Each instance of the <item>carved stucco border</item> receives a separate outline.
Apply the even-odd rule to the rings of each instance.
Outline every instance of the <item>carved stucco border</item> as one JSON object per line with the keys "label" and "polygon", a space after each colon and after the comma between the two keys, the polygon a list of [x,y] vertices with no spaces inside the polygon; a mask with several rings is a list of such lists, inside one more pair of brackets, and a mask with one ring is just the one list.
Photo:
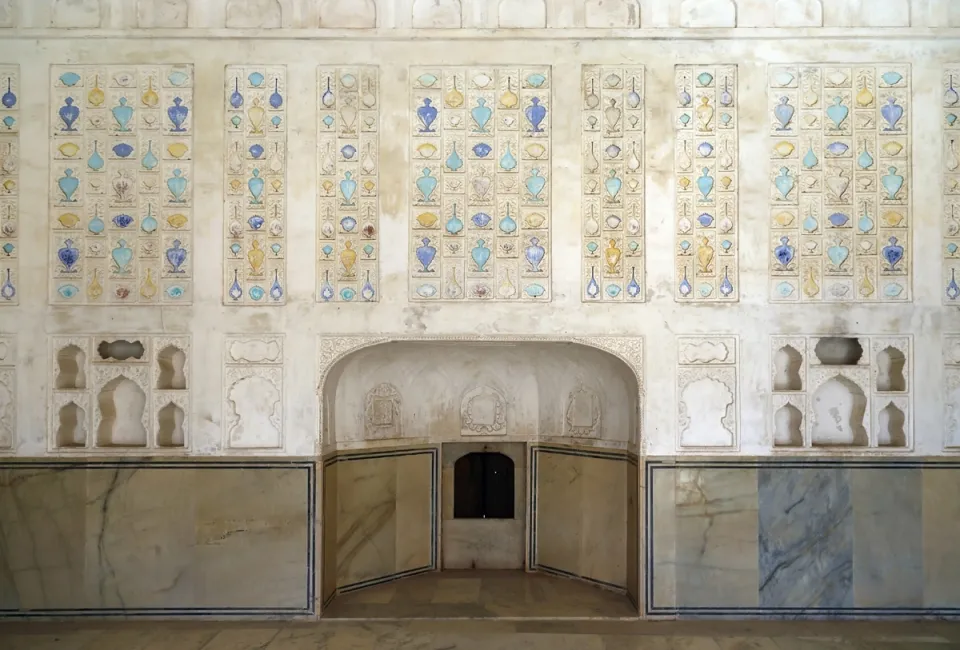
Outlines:
{"label": "carved stucco border", "polygon": [[322,448],[324,425],[324,402],[323,397],[326,381],[331,370],[339,362],[350,355],[361,350],[385,343],[414,341],[435,342],[460,341],[470,343],[489,343],[493,342],[516,343],[530,342],[545,343],[573,343],[606,352],[620,359],[630,370],[636,379],[638,388],[637,399],[638,409],[637,418],[637,450],[643,450],[642,435],[644,429],[643,412],[644,383],[643,378],[643,337],[622,337],[600,336],[593,337],[573,336],[514,335],[436,335],[430,336],[398,334],[374,336],[330,334],[318,336],[318,375],[317,379],[318,415],[317,426],[318,448]]}

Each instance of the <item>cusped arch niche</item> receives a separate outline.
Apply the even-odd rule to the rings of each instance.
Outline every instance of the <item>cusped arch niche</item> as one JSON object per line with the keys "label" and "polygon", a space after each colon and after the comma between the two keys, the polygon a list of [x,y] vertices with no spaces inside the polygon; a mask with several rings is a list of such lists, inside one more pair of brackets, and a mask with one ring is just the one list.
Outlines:
{"label": "cusped arch niche", "polygon": [[498,12],[499,18],[499,27],[504,28],[545,28],[547,20],[547,9],[545,0],[500,0]]}
{"label": "cusped arch niche", "polygon": [[635,28],[641,25],[640,6],[638,0],[586,0],[585,7],[585,22],[587,28]]}
{"label": "cusped arch niche", "polygon": [[100,0],[55,0],[52,13],[52,26],[60,28],[98,28],[101,24],[101,5]]}
{"label": "cusped arch niche", "polygon": [[680,26],[686,28],[704,28],[737,27],[737,6],[734,0],[684,0],[680,5],[679,10],[680,14],[679,19]]}
{"label": "cusped arch niche", "polygon": [[283,10],[279,0],[228,0],[225,21],[227,28],[247,29],[256,28],[281,28],[283,18]]}
{"label": "cusped arch niche", "polygon": [[375,28],[377,19],[377,10],[374,0],[323,0],[320,6],[320,28],[350,28],[354,29]]}
{"label": "cusped arch niche", "polygon": [[412,27],[417,28],[460,28],[462,24],[462,8],[460,0],[415,0],[412,9]]}
{"label": "cusped arch niche", "polygon": [[391,436],[393,444],[418,444],[459,441],[488,437],[511,441],[570,442],[571,437],[603,440],[603,445],[637,451],[639,442],[642,359],[641,339],[610,337],[596,340],[508,337],[446,338],[410,338],[322,337],[320,343],[320,428],[324,453],[338,449],[363,448]]}
{"label": "cusped arch niche", "polygon": [[137,6],[137,19],[139,28],[186,28],[188,24],[189,5],[187,0],[139,0]]}

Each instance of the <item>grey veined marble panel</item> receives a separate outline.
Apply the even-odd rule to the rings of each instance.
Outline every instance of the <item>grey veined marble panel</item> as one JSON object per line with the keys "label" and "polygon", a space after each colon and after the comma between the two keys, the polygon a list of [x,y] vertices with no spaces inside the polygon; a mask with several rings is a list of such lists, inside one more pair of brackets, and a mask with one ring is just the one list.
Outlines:
{"label": "grey veined marble panel", "polygon": [[799,468],[761,467],[758,471],[759,501],[760,582],[759,597],[761,607],[818,608],[853,608],[853,524],[849,469],[829,467],[819,468]]}

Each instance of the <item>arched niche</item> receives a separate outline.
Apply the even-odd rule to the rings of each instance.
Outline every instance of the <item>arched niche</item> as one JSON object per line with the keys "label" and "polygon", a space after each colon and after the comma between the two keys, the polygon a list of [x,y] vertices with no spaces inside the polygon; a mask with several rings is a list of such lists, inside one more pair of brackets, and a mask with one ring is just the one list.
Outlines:
{"label": "arched niche", "polygon": [[635,28],[640,26],[641,22],[640,5],[638,0],[586,0],[585,7],[585,23],[587,28]]}
{"label": "arched niche", "polygon": [[547,9],[545,0],[500,0],[498,11],[500,28],[545,28],[547,19]]}
{"label": "arched niche", "polygon": [[877,444],[881,447],[907,447],[906,424],[906,415],[896,404],[890,402],[878,412],[877,421],[878,428],[877,435]]}
{"label": "arched niche", "polygon": [[780,447],[803,447],[802,428],[803,415],[800,410],[792,404],[786,403],[774,413],[774,445]]}
{"label": "arched niche", "polygon": [[774,352],[774,391],[803,391],[802,379],[800,373],[803,362],[802,355],[789,344]]}
{"label": "arched niche", "polygon": [[412,27],[417,28],[460,28],[462,24],[462,8],[460,0],[415,0],[412,9]]}
{"label": "arched niche", "polygon": [[859,0],[856,16],[856,21],[853,26],[864,27],[909,27],[911,22],[910,5],[909,0]]}
{"label": "arched niche", "polygon": [[819,362],[824,365],[849,366],[858,364],[863,356],[863,348],[858,339],[850,337],[823,337],[818,340],[814,349],[814,353]]}
{"label": "arched niche", "polygon": [[100,0],[55,0],[52,9],[52,26],[60,28],[98,28],[101,24],[101,5]]}
{"label": "arched niche", "polygon": [[823,8],[820,0],[778,0],[774,6],[774,27],[823,27]]}
{"label": "arched niche", "polygon": [[902,351],[891,346],[879,352],[876,359],[877,367],[877,381],[876,390],[882,392],[906,392],[907,388],[904,370],[906,363],[906,357]]}
{"label": "arched niche", "polygon": [[189,7],[188,0],[139,0],[137,4],[137,25],[141,28],[184,28],[188,27]]}
{"label": "arched niche", "polygon": [[185,415],[183,409],[171,402],[160,408],[157,414],[158,423],[157,445],[160,447],[183,447],[185,443],[184,426],[184,421]]}
{"label": "arched niche", "polygon": [[157,356],[159,371],[159,375],[156,387],[161,390],[185,390],[187,386],[187,380],[185,372],[186,358],[185,352],[176,346],[171,345],[164,348]]}
{"label": "arched niche", "polygon": [[686,28],[716,28],[727,27],[731,28],[737,26],[737,6],[734,0],[684,0],[679,6],[679,26]]}
{"label": "arched niche", "polygon": [[377,24],[377,9],[374,0],[323,0],[320,6],[320,28],[350,28],[354,29],[375,28]]}
{"label": "arched niche", "polygon": [[471,452],[460,457],[454,464],[454,519],[513,519],[515,515],[515,463],[509,456],[498,452]]}
{"label": "arched niche", "polygon": [[854,382],[840,373],[822,384],[813,395],[813,417],[812,440],[813,446],[866,446],[868,442],[867,433],[863,423],[867,401],[864,391]]}
{"label": "arched niche", "polygon": [[249,29],[254,28],[281,28],[283,23],[283,10],[279,0],[227,0],[225,23],[227,28]]}
{"label": "arched niche", "polygon": [[81,407],[71,401],[61,407],[58,411],[57,447],[84,447],[86,443],[86,413]]}
{"label": "arched niche", "polygon": [[[590,378],[589,388],[599,401],[596,413],[603,412],[603,426],[593,438],[625,448],[637,449],[639,438],[639,344],[637,339],[610,339],[628,341],[637,363],[630,365],[610,352],[577,342],[496,338],[458,341],[440,337],[426,340],[379,340],[367,346],[358,340],[350,353],[321,353],[321,430],[324,450],[359,448],[377,445],[365,433],[367,406],[364,399],[373,388],[387,383],[402,397],[402,439],[408,444],[477,440],[474,436],[494,436],[507,442],[546,440],[571,442],[565,425],[570,396]],[[501,397],[483,400],[483,416],[493,422],[463,435],[462,407],[472,399],[490,394]],[[506,414],[503,428],[497,425],[497,407],[501,400]],[[321,345],[350,345],[349,337],[332,340],[321,340]]]}
{"label": "arched niche", "polygon": [[0,28],[12,27],[16,26],[18,16],[17,15],[16,0],[0,0]]}
{"label": "arched niche", "polygon": [[81,390],[86,388],[86,380],[85,371],[86,355],[82,349],[74,345],[68,345],[57,352],[57,375],[55,381],[55,388],[63,390]]}
{"label": "arched niche", "polygon": [[122,447],[141,447],[147,445],[147,431],[143,423],[143,416],[146,405],[146,394],[135,382],[123,375],[119,375],[105,384],[97,398],[101,417],[97,432],[97,447],[117,446]]}

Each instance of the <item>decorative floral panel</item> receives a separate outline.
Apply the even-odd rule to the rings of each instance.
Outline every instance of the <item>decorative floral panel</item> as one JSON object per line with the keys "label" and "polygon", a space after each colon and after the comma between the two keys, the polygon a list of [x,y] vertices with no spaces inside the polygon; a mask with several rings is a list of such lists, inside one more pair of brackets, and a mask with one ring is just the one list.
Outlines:
{"label": "decorative floral panel", "polygon": [[550,67],[518,67],[504,68],[436,68],[411,70],[412,102],[412,140],[410,296],[413,301],[446,300],[550,300],[551,137],[552,119]]}
{"label": "decorative floral panel", "polygon": [[227,66],[225,78],[225,142],[224,303],[228,305],[280,305],[285,303],[286,283],[286,153],[287,136],[286,113],[286,66]]}
{"label": "decorative floral panel", "polygon": [[19,204],[19,179],[20,161],[19,138],[20,124],[19,81],[19,65],[0,65],[0,149],[0,306],[18,304],[19,272],[18,266]]}
{"label": "decorative floral panel", "polygon": [[185,304],[192,301],[193,155],[193,66],[185,65],[125,66],[121,65],[52,66],[50,223],[51,243],[51,302],[70,304]]}
{"label": "decorative floral panel", "polygon": [[769,77],[770,190],[771,241],[770,246],[771,300],[813,302],[910,301],[911,295],[909,248],[911,147],[909,131],[910,65],[808,65],[770,66]]}
{"label": "decorative floral panel", "polygon": [[735,302],[739,300],[738,265],[739,210],[738,183],[738,112],[737,67],[733,65],[678,65],[675,70],[676,94],[675,124],[676,134],[675,166],[676,178],[676,269],[675,298],[680,301],[713,302]]}
{"label": "decorative floral panel", "polygon": [[641,301],[645,300],[644,247],[644,68],[640,66],[607,66],[587,65],[582,68],[582,168],[583,214],[582,284],[584,301]]}
{"label": "decorative floral panel", "polygon": [[379,295],[379,88],[378,69],[375,65],[346,68],[319,68],[318,122],[318,234],[318,302],[379,301]]}
{"label": "decorative floral panel", "polygon": [[960,113],[960,63],[945,70],[943,77],[943,162],[944,170],[943,187],[944,233],[944,255],[946,261],[944,271],[944,295],[946,304],[960,304],[960,281],[957,277],[957,273],[960,268],[960,124],[958,120]]}

